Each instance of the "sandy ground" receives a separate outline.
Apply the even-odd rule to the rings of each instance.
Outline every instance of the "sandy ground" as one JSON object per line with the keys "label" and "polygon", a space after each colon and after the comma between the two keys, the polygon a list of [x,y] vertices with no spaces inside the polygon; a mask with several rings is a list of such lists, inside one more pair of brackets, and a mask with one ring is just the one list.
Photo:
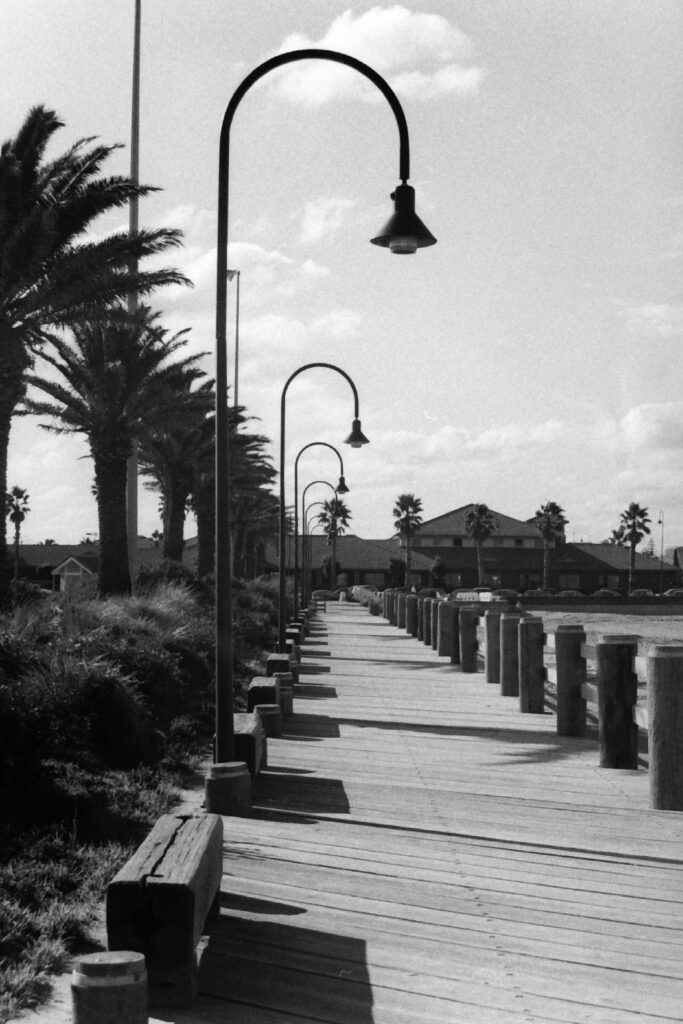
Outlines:
{"label": "sandy ground", "polygon": [[547,632],[562,624],[580,624],[584,626],[589,644],[596,642],[602,634],[628,634],[640,636],[644,644],[668,643],[678,641],[683,643],[683,615],[645,615],[608,613],[599,611],[591,612],[584,611],[564,612],[533,612],[542,617]]}

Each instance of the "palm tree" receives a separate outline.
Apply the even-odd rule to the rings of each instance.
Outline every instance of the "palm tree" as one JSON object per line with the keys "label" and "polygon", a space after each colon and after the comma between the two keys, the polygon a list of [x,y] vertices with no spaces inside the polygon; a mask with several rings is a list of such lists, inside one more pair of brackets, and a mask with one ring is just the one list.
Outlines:
{"label": "palm tree", "polygon": [[168,374],[157,394],[138,438],[138,462],[141,472],[153,480],[148,486],[160,491],[163,511],[162,549],[164,558],[182,562],[184,542],[184,521],[196,474],[206,456],[213,453],[213,422],[214,396],[213,381],[200,379],[204,376],[195,366],[178,366]]}
{"label": "palm tree", "polygon": [[626,543],[626,539],[623,525],[620,525],[617,529],[613,529],[609,537],[604,542],[615,546],[624,546]]}
{"label": "palm tree", "polygon": [[484,541],[493,533],[495,522],[493,514],[485,503],[472,504],[465,516],[465,528],[467,533],[474,541],[477,553],[478,583],[480,587],[484,587],[484,571],[482,550]]}
{"label": "palm tree", "polygon": [[564,515],[564,511],[556,502],[548,501],[535,511],[535,525],[543,540],[544,546],[543,569],[543,581],[542,585],[544,590],[549,590],[549,566],[551,545],[560,537],[564,535],[564,527],[568,522]]}
{"label": "palm tree", "polygon": [[6,495],[6,502],[7,516],[14,526],[14,579],[17,580],[19,575],[19,553],[21,525],[30,509],[28,502],[29,495],[27,491],[15,485]]}
{"label": "palm tree", "polygon": [[59,424],[42,425],[58,433],[82,433],[87,436],[94,463],[98,511],[100,564],[99,589],[102,594],[128,593],[131,585],[127,556],[126,465],[132,449],[133,439],[144,431],[153,412],[156,399],[164,381],[178,372],[178,366],[190,367],[199,356],[187,357],[179,364],[169,364],[168,360],[185,342],[185,331],[170,338],[156,322],[157,317],[144,306],[132,313],[121,306],[96,319],[86,320],[73,331],[73,340],[54,339],[50,351],[45,351],[42,356],[55,372],[50,379],[27,373],[26,381],[50,397],[50,401],[27,398],[24,405],[28,412],[54,417]]}
{"label": "palm tree", "polygon": [[[58,329],[76,325],[93,309],[125,300],[129,293],[145,295],[161,285],[190,282],[178,271],[164,268],[152,271],[137,269],[137,261],[180,244],[180,233],[172,230],[141,231],[130,235],[124,230],[96,240],[81,240],[99,215],[125,207],[133,197],[147,195],[154,189],[136,184],[125,176],[101,176],[101,167],[116,147],[98,144],[92,139],[81,139],[54,160],[44,160],[47,146],[62,123],[54,112],[42,106],[32,108],[16,136],[0,147],[0,382],[0,499],[3,522],[6,518],[7,462],[11,422],[25,393],[25,377],[37,354]],[[4,531],[0,531],[0,603],[7,597],[7,542]]]}
{"label": "palm tree", "polygon": [[620,527],[623,531],[624,537],[630,547],[628,583],[629,594],[633,588],[633,582],[635,570],[635,558],[637,546],[644,536],[650,534],[648,509],[640,506],[633,501],[620,516]]}
{"label": "palm tree", "polygon": [[316,517],[321,524],[326,527],[328,542],[332,547],[330,581],[332,588],[336,582],[337,565],[336,552],[337,537],[343,534],[348,526],[352,515],[343,500],[336,495],[334,499],[326,500],[323,505],[323,509]]}
{"label": "palm tree", "polygon": [[410,587],[412,540],[422,524],[422,506],[421,499],[417,498],[412,494],[400,494],[397,498],[393,510],[393,517],[395,530],[406,550],[405,567],[405,586]]}

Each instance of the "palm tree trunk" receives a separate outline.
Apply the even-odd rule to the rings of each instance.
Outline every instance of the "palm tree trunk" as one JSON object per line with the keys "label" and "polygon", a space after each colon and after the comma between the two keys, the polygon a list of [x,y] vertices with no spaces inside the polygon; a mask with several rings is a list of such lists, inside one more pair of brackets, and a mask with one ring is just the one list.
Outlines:
{"label": "palm tree trunk", "polygon": [[132,589],[128,562],[126,485],[127,479],[127,458],[118,454],[98,453],[93,451],[97,489],[100,567],[99,574],[99,591],[101,595],[128,594]]}
{"label": "palm tree trunk", "polygon": [[630,546],[629,566],[628,583],[628,591],[629,595],[633,588],[633,584],[635,568],[636,543],[632,539]]}
{"label": "palm tree trunk", "polygon": [[165,505],[163,551],[163,557],[178,562],[182,562],[184,543],[184,531],[185,511],[187,499],[187,489],[179,487],[172,482],[165,495]]}
{"label": "palm tree trunk", "polygon": [[543,574],[543,590],[549,590],[549,544],[547,540],[544,543]]}
{"label": "palm tree trunk", "polygon": [[484,577],[483,564],[482,545],[480,541],[476,542],[477,557],[478,587],[484,587],[483,579]]}
{"label": "palm tree trunk", "polygon": [[11,331],[0,330],[0,429],[0,607],[9,600],[10,570],[6,531],[7,515],[7,473],[9,441],[12,417],[24,393],[24,372],[28,365],[24,348]]}
{"label": "palm tree trunk", "polygon": [[409,590],[410,586],[411,560],[411,542],[410,537],[406,537],[406,570],[405,585]]}
{"label": "palm tree trunk", "polygon": [[18,580],[19,576],[19,569],[20,559],[19,555],[20,537],[20,524],[18,521],[15,526],[14,547],[14,580]]}

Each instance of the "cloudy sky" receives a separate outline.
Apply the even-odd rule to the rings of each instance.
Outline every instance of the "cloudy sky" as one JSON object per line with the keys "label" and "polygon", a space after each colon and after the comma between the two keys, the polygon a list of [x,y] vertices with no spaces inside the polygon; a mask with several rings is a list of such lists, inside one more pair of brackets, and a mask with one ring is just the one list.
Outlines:
{"label": "cloudy sky", "polygon": [[[380,92],[354,71],[324,62],[303,62],[265,79],[244,98],[232,127],[229,265],[241,270],[240,398],[277,453],[281,388],[292,372],[308,362],[332,362],[354,378],[360,397],[362,426],[372,444],[358,451],[343,446],[354,408],[345,379],[328,369],[307,370],[287,392],[287,480],[297,452],[313,440],[338,446],[344,460],[354,532],[369,538],[391,534],[393,500],[404,491],[420,496],[427,519],[474,500],[521,519],[550,499],[567,511],[569,538],[599,541],[608,535],[631,500],[647,506],[654,522],[664,513],[666,545],[683,542],[683,398],[681,394],[683,322],[683,133],[683,5],[677,0],[411,0],[396,4],[329,0],[143,0],[141,179],[163,189],[141,205],[141,223],[182,227],[186,245],[175,259],[195,283],[194,289],[159,292],[156,301],[170,330],[190,327],[193,348],[213,354],[218,137],[225,106],[246,73],[277,52],[312,46],[340,50],[371,64],[396,90],[408,119],[417,210],[439,243],[412,256],[397,256],[367,243],[391,213],[389,195],[398,182],[398,142],[394,116]],[[47,103],[65,120],[53,152],[86,135],[124,144],[109,166],[125,173],[129,158],[133,0],[0,0],[1,139],[12,136],[32,104]],[[47,434],[27,419],[13,427],[8,481],[31,492],[25,539],[75,541],[97,528],[86,443]],[[304,453],[299,464],[301,485],[339,475],[335,454],[320,446]],[[142,493],[140,533],[159,527],[156,496]],[[329,496],[322,486],[307,493],[311,501]]]}

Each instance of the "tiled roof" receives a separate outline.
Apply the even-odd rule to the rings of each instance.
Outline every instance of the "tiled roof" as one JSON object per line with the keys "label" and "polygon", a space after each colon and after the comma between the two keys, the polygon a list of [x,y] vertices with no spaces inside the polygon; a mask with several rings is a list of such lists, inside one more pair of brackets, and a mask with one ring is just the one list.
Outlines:
{"label": "tiled roof", "polygon": [[[619,545],[593,543],[572,543],[565,546],[594,559],[616,571],[628,571],[630,558],[630,547]],[[636,551],[635,562],[635,570],[642,571],[657,569],[660,563],[658,558],[642,554]]]}
{"label": "tiled roof", "polygon": [[[422,523],[419,533],[423,536],[467,536],[467,531],[465,521],[466,516],[473,506],[473,502]],[[511,537],[539,537],[539,533],[533,523],[524,522],[490,509],[495,526],[492,536]]]}
{"label": "tiled roof", "polygon": [[[391,558],[405,559],[405,549],[401,548],[397,540],[367,540],[354,535],[343,535],[337,538],[337,559],[342,570],[380,571],[388,569]],[[326,535],[312,534],[312,549],[313,565],[317,567],[327,555],[331,554],[331,545],[327,544]],[[412,568],[416,571],[428,571],[433,563],[433,557],[426,557],[413,549],[411,557]]]}

